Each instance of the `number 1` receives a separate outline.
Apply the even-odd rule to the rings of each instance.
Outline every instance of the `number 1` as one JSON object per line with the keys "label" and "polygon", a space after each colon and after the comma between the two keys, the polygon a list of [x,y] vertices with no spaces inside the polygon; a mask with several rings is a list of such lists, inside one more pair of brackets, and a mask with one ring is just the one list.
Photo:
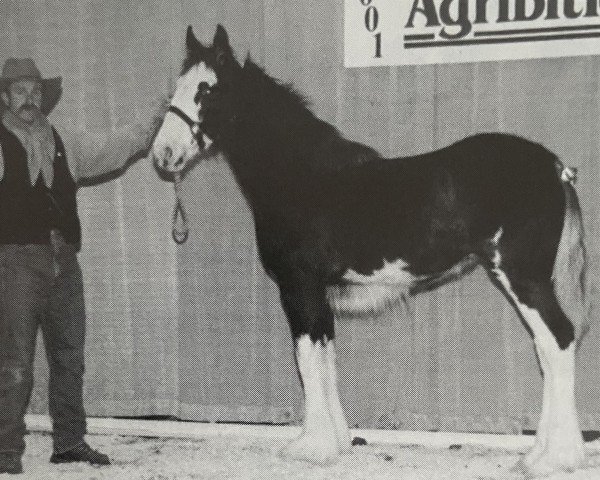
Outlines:
{"label": "number 1", "polygon": [[381,58],[381,34],[380,32],[374,35],[375,39],[375,58]]}

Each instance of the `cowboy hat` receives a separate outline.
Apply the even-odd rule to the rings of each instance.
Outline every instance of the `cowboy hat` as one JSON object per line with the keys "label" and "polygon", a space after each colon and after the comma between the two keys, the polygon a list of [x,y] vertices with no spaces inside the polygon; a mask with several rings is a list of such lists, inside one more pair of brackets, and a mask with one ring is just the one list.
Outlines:
{"label": "cowboy hat", "polygon": [[8,58],[4,64],[0,78],[0,91],[4,91],[15,81],[23,79],[29,79],[38,80],[42,86],[42,101],[40,110],[44,115],[48,115],[58,103],[62,93],[62,77],[43,79],[39,70],[31,58],[18,59],[16,58]]}

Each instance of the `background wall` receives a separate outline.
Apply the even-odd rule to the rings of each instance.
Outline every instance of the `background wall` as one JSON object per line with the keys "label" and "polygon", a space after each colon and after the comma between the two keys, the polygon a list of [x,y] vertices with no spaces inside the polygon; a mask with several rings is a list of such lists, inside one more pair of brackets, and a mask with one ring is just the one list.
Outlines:
{"label": "background wall", "polygon": [[[81,147],[122,124],[148,116],[150,99],[167,95],[179,71],[186,25],[192,24],[200,40],[211,41],[217,21],[225,25],[241,61],[247,52],[272,75],[292,83],[311,99],[315,112],[351,138],[378,148],[385,155],[410,155],[443,146],[471,133],[490,130],[512,132],[542,143],[580,171],[578,189],[583,204],[594,288],[594,317],[598,314],[597,299],[600,162],[598,127],[600,58],[590,57],[436,66],[343,69],[342,62],[342,1],[328,2],[202,0],[158,1],[91,0],[33,1],[1,0],[0,5],[0,57],[32,55],[46,76],[63,75],[65,91],[51,121],[73,132],[67,140]],[[177,248],[170,239],[171,185],[159,179],[148,161],[138,162],[123,177],[103,185],[82,189],[79,198],[85,236],[81,259],[85,277],[88,314],[86,401],[88,414],[113,416],[170,415],[188,419],[217,421],[286,422],[300,420],[300,390],[293,361],[291,340],[274,285],[267,279],[257,261],[250,213],[222,159],[199,164],[183,184],[192,229],[188,243]],[[352,426],[513,432],[536,426],[541,401],[541,379],[528,335],[510,306],[479,271],[463,281],[414,299],[407,311],[398,309],[377,318],[337,321],[341,396]],[[600,428],[599,331],[595,326],[581,349],[577,376],[578,400],[584,428]],[[45,366],[40,353],[32,409],[45,412]]]}

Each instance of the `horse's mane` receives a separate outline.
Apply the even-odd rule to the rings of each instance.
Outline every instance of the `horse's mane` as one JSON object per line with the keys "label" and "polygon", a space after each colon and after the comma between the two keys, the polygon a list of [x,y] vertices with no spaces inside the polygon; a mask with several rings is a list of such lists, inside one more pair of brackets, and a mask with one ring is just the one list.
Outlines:
{"label": "horse's mane", "polygon": [[301,111],[312,114],[309,109],[309,102],[304,96],[294,89],[292,85],[278,80],[266,73],[264,69],[252,61],[249,55],[243,65],[244,81],[249,82],[249,88],[256,87],[260,93],[279,105],[291,108],[294,113]]}
{"label": "horse's mane", "polygon": [[[243,90],[246,98],[252,98],[245,108],[252,110],[246,113],[267,123],[271,133],[278,131],[285,135],[287,145],[293,150],[305,152],[305,159],[310,163],[315,162],[322,167],[326,165],[335,168],[341,168],[351,164],[362,163],[378,156],[374,150],[364,145],[344,139],[335,126],[315,116],[311,110],[309,101],[290,84],[282,82],[272,77],[248,57],[245,62],[242,71]],[[318,149],[311,152],[311,145]]]}
{"label": "horse's mane", "polygon": [[243,66],[244,91],[249,93],[249,97],[256,100],[251,102],[251,108],[258,109],[253,113],[261,115],[261,118],[269,119],[271,126],[284,125],[288,128],[301,128],[305,141],[308,135],[340,137],[338,130],[332,125],[316,117],[310,109],[310,102],[290,84],[276,79],[266,73],[264,69],[256,64],[248,57]]}

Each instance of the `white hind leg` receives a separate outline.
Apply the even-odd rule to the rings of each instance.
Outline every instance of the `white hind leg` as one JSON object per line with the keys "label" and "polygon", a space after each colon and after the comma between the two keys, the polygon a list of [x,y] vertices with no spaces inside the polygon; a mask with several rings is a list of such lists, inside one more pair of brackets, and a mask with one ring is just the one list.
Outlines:
{"label": "white hind leg", "polygon": [[535,342],[544,374],[544,404],[534,447],[523,459],[522,464],[526,472],[534,476],[548,475],[557,471],[573,471],[584,464],[585,456],[583,441],[577,418],[574,393],[574,354],[575,346],[573,342],[566,350],[560,350],[556,344],[547,343],[543,341]]}
{"label": "white hind leg", "polygon": [[507,277],[500,269],[495,269],[494,273],[533,334],[535,346],[543,373],[544,381],[542,410],[534,447],[519,463],[527,475],[536,477],[548,475],[558,471],[572,471],[582,466],[585,461],[584,443],[578,422],[575,399],[575,341],[571,340],[568,345],[559,346],[559,342],[542,317],[539,311],[544,310],[547,316],[554,314],[563,321],[568,322],[555,300],[551,287],[547,288],[537,284],[536,298],[540,305],[539,309],[530,307],[521,302],[513,290]]}

